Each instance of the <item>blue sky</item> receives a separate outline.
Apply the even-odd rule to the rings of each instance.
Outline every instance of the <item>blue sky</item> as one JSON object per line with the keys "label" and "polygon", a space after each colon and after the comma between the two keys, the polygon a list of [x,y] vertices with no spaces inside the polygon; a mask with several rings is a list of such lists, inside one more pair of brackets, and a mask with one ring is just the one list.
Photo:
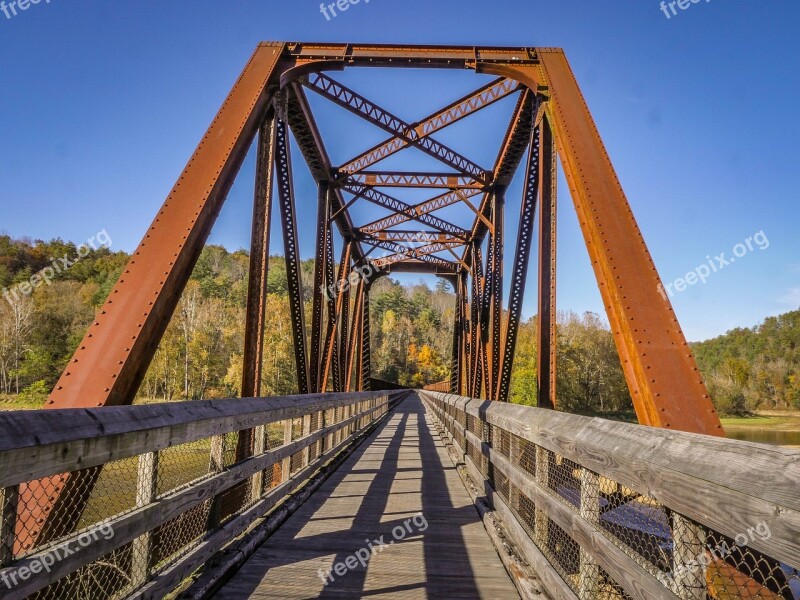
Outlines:
{"label": "blue sky", "polygon": [[[61,237],[79,242],[106,228],[117,249],[134,249],[258,41],[270,40],[561,46],[566,50],[662,277],[670,283],[723,252],[730,258],[735,245],[763,230],[770,247],[752,252],[672,299],[681,322],[691,341],[706,338],[800,306],[800,250],[797,242],[800,139],[796,103],[800,90],[800,54],[796,50],[800,7],[795,0],[714,0],[693,5],[668,19],[660,10],[659,0],[560,0],[556,1],[370,0],[327,22],[315,0],[138,1],[45,0],[10,18],[0,14],[0,232],[35,238]],[[439,86],[429,73],[396,75],[387,81],[348,71],[339,77],[413,121],[485,81],[476,75],[447,73]],[[561,309],[603,311],[565,184],[562,179],[560,201],[560,259],[559,302]],[[211,240],[234,248],[248,245],[252,156],[245,164]],[[331,118],[331,155],[345,155],[369,147]],[[306,172],[297,166],[299,213],[309,215],[316,203]],[[475,146],[496,154],[496,132],[474,133]],[[520,185],[510,189],[508,219],[515,222]],[[483,120],[487,127],[502,117],[500,106]],[[314,242],[305,236],[302,254],[311,257]],[[424,94],[410,89],[409,81],[423,82]],[[531,286],[525,313],[535,313]]]}

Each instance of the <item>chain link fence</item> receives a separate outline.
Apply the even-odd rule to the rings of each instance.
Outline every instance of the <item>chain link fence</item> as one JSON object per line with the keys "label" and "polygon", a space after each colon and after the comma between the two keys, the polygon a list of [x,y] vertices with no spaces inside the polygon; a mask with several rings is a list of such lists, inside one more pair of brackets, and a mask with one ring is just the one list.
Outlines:
{"label": "chain link fence", "polygon": [[[41,445],[22,438],[18,448],[8,439],[0,451],[2,529],[0,561],[0,598],[85,600],[124,598],[147,587],[155,576],[186,565],[200,567],[209,543],[218,543],[218,531],[233,532],[228,542],[306,481],[314,472],[388,411],[391,393],[377,392],[234,401],[218,401],[116,409],[130,412],[130,420],[105,423],[103,409],[73,412],[69,418],[86,420],[86,430],[95,432],[83,439],[67,433],[57,442]],[[26,416],[34,429],[45,427],[33,411]],[[81,431],[73,420],[68,431]]]}
{"label": "chain link fence", "polygon": [[[800,532],[796,470],[800,452],[752,444],[618,424],[605,437],[599,420],[499,403],[489,403],[438,393],[426,393],[422,396],[444,435],[463,456],[472,477],[491,486],[493,503],[517,521],[537,554],[526,557],[536,569],[553,569],[563,583],[562,595],[582,600],[642,598],[800,600]],[[705,476],[699,466],[682,475],[683,465],[692,463],[691,451],[700,452],[713,471]],[[658,465],[651,463],[645,450],[656,448],[663,442]],[[757,466],[771,463],[772,471],[766,473]],[[670,447],[680,448],[681,454],[670,454]],[[640,443],[641,453],[628,441]]]}

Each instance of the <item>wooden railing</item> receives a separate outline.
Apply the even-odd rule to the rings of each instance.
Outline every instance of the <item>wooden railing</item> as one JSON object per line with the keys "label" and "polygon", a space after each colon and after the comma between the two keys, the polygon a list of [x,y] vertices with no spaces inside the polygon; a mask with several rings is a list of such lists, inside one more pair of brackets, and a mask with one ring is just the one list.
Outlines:
{"label": "wooden railing", "polygon": [[800,454],[797,450],[644,427],[502,403],[493,403],[426,391],[421,395],[445,438],[461,456],[468,471],[502,521],[514,545],[537,571],[547,592],[554,598],[607,599],[611,598],[752,599],[800,599]]}
{"label": "wooden railing", "polygon": [[[0,413],[0,480],[2,519],[0,543],[0,598],[161,598],[305,482],[318,469],[349,446],[388,412],[391,402],[399,397],[396,392],[372,392],[255,399],[189,402],[147,406]],[[58,476],[69,473],[75,494],[88,481],[89,497],[72,499],[77,515],[60,516],[72,525],[43,544],[28,547],[23,543],[42,522],[39,508],[47,503],[43,493]]]}

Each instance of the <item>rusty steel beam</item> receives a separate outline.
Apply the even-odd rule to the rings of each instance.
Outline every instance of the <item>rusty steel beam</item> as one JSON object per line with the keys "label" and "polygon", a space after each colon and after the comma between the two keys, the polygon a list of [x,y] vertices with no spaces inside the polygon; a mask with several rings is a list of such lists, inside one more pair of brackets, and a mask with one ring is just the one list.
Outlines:
{"label": "rusty steel beam", "polygon": [[326,360],[321,389],[328,390],[328,382],[332,379],[334,392],[341,392],[340,365],[341,354],[339,350],[339,329],[344,309],[345,296],[342,292],[348,285],[352,260],[353,242],[345,242],[343,249],[334,294],[328,295],[335,300],[335,308],[329,315],[329,325],[326,337]]}
{"label": "rusty steel beam", "polygon": [[[270,231],[276,138],[275,133],[275,119],[273,113],[264,122],[258,132],[256,174],[251,239],[247,300],[245,318],[245,333],[243,357],[243,370],[241,394],[243,398],[260,397],[261,393],[264,332],[266,313],[266,301],[270,238]],[[236,455],[237,461],[244,460],[253,454],[253,430],[244,430],[239,432],[237,440]],[[233,495],[225,499],[232,502],[241,497],[244,489],[240,486]]]}
{"label": "rusty steel beam", "polygon": [[371,238],[394,242],[420,243],[423,244],[438,243],[463,245],[465,241],[460,238],[446,233],[425,231],[403,230],[380,230],[373,233],[361,233],[358,240],[364,240]]}
{"label": "rusty steel beam", "polygon": [[534,90],[546,85],[549,97],[547,113],[554,131],[555,141],[615,340],[623,368],[640,423],[652,426],[722,436],[724,431],[691,351],[669,301],[659,293],[661,281],[598,131],[564,53],[559,49],[537,49],[538,65],[498,67],[498,73],[514,78]]}
{"label": "rusty steel beam", "polygon": [[494,206],[494,217],[493,222],[494,232],[491,238],[492,248],[492,273],[489,306],[490,320],[490,339],[488,356],[490,361],[489,398],[496,401],[500,371],[501,355],[503,298],[504,257],[505,186],[496,186]]}
{"label": "rusty steel beam", "polygon": [[[317,184],[323,182],[332,183],[332,169],[331,162],[314,117],[302,88],[297,85],[292,85],[287,88],[287,118],[294,137],[306,161]],[[346,204],[341,191],[337,188],[333,188],[333,195],[330,199],[331,213],[335,216],[334,220],[341,236],[348,241],[355,241],[356,231],[349,213],[345,208]],[[360,244],[355,244],[352,251],[356,260],[363,260],[363,252]]]}
{"label": "rusty steel beam", "polygon": [[295,67],[324,65],[325,67],[340,68],[347,66],[410,68],[422,68],[475,69],[481,72],[497,72],[490,69],[510,65],[538,65],[537,49],[528,47],[489,47],[433,45],[429,46],[332,43],[290,43],[287,54],[292,58]]}
{"label": "rusty steel beam", "polygon": [[263,336],[266,313],[266,298],[270,237],[270,231],[275,153],[275,120],[273,116],[264,121],[259,131],[254,204],[251,238],[251,244],[243,364],[242,397],[260,397],[262,377]]}
{"label": "rusty steel beam", "polygon": [[[465,118],[483,109],[516,92],[519,88],[519,83],[505,78],[500,78],[456,101],[419,122],[410,125],[410,130],[407,134],[415,139],[420,140]],[[411,142],[395,135],[355,158],[340,168],[338,172],[350,174],[358,173],[408,147]]]}
{"label": "rusty steel beam", "polygon": [[[505,135],[493,169],[493,181],[502,185],[510,184],[520,165],[530,141],[530,133],[534,119],[535,95],[532,91],[526,90],[519,98]],[[491,212],[491,194],[487,192],[484,196],[478,211],[481,217],[475,222],[470,237],[480,243],[491,228],[488,223]]]}
{"label": "rusty steel beam", "polygon": [[424,188],[459,189],[483,189],[486,185],[474,179],[457,173],[400,172],[388,172],[367,171],[350,174],[349,180],[361,185],[376,187]]}
{"label": "rusty steel beam", "polygon": [[302,82],[306,87],[380,128],[396,136],[462,174],[489,184],[488,174],[483,168],[460,154],[437,141],[430,136],[420,137],[410,124],[338,82],[323,73],[313,73]]}
{"label": "rusty steel beam", "polygon": [[[468,190],[456,190],[440,195],[416,205],[405,205],[402,209],[387,217],[378,220],[359,228],[360,232],[371,232],[382,231],[418,218],[455,204],[464,202],[469,198],[479,194],[481,190],[472,189]],[[461,239],[466,239],[469,233],[457,227]],[[451,228],[455,227],[449,224]]]}
{"label": "rusty steel beam", "polygon": [[370,294],[371,282],[366,282],[364,288],[363,295],[361,343],[361,357],[359,378],[361,391],[370,391],[371,369],[371,361],[370,304]]}
{"label": "rusty steel beam", "polygon": [[409,259],[404,257],[398,257],[398,260],[384,266],[373,265],[381,276],[389,275],[393,273],[400,273],[429,274],[439,276],[456,274],[459,268],[454,263],[448,263],[448,261],[440,261],[446,264],[439,264],[439,261],[431,262],[425,262],[418,260]]}
{"label": "rusty steel beam", "polygon": [[357,287],[352,320],[351,331],[348,342],[346,366],[345,365],[346,377],[345,391],[358,391],[353,389],[353,380],[358,374],[356,370],[360,355],[360,336],[362,332],[363,298],[365,283],[361,278]]}
{"label": "rusty steel beam", "polygon": [[437,243],[427,245],[418,249],[414,249],[389,241],[372,238],[366,238],[365,243],[382,248],[395,254],[379,259],[373,260],[372,264],[379,268],[383,268],[386,266],[409,259],[423,261],[455,271],[457,267],[456,263],[432,256],[434,254],[444,251],[449,247],[463,245],[462,241],[457,244]]}
{"label": "rusty steel beam", "polygon": [[302,292],[301,271],[292,168],[287,124],[279,118],[276,127],[276,154],[277,186],[284,242],[284,246],[291,319],[292,324],[298,389],[299,394],[309,394],[308,358],[306,341],[304,300]]}
{"label": "rusty steel beam", "polygon": [[365,199],[377,205],[407,216],[409,218],[399,222],[405,222],[412,220],[416,221],[434,228],[442,232],[451,234],[466,239],[468,232],[444,220],[426,213],[417,214],[415,207],[371,187],[347,184],[343,187],[352,194],[359,195]]}
{"label": "rusty steel beam", "polygon": [[314,275],[311,336],[309,370],[311,393],[321,393],[323,341],[322,342],[324,309],[326,302],[324,291],[326,289],[326,273],[328,269],[328,263],[332,258],[328,253],[328,244],[330,225],[330,191],[328,182],[323,181],[318,184],[318,197]]}
{"label": "rusty steel beam", "polygon": [[534,224],[540,181],[540,153],[539,130],[537,127],[532,133],[526,170],[524,195],[521,204],[510,292],[507,321],[500,367],[500,376],[496,393],[496,399],[503,402],[508,401],[519,326],[521,318],[531,250],[533,243]]}
{"label": "rusty steel beam", "polygon": [[556,318],[557,314],[556,296],[557,220],[557,159],[552,130],[548,119],[544,119],[541,125],[539,136],[541,175],[539,185],[541,204],[539,224],[538,313],[537,322],[537,406],[552,409],[557,405],[556,371],[557,345]]}
{"label": "rusty steel beam", "polygon": [[455,297],[453,335],[451,360],[450,389],[451,393],[460,395],[464,367],[463,363],[465,358],[463,351],[464,325],[463,300],[465,291],[464,287],[465,283],[466,271],[462,270],[459,274],[455,281]]}

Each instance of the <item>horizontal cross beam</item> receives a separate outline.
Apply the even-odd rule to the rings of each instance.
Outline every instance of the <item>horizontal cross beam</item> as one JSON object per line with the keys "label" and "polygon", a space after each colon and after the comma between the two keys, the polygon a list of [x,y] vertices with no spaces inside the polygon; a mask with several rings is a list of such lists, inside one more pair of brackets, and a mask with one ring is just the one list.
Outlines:
{"label": "horizontal cross beam", "polygon": [[367,232],[362,232],[360,236],[362,240],[370,238],[394,242],[419,243],[429,244],[432,243],[444,243],[454,245],[463,245],[464,241],[456,236],[439,232],[404,230],[392,230],[390,231],[381,231],[373,233]]}
{"label": "horizontal cross beam", "polygon": [[373,232],[382,231],[420,217],[429,215],[434,212],[446,207],[463,201],[480,193],[480,190],[456,190],[436,197],[432,199],[416,205],[406,205],[408,208],[389,216],[369,224],[360,228],[361,232]]}
{"label": "horizontal cross beam", "polygon": [[332,79],[323,73],[313,73],[304,82],[305,86],[342,107],[402,140],[416,147],[462,174],[470,176],[488,184],[491,175],[480,166],[429,136],[421,137],[412,125],[389,112],[352,90]]}
{"label": "horizontal cross beam", "polygon": [[468,235],[467,231],[448,222],[426,213],[419,213],[415,212],[415,207],[375,189],[367,186],[361,186],[357,184],[347,184],[343,187],[350,193],[363,198],[375,204],[389,209],[397,213],[401,213],[409,218],[403,221],[414,220],[438,230],[444,233],[449,233],[465,240]]}
{"label": "horizontal cross beam", "polygon": [[457,189],[482,189],[486,186],[473,178],[456,173],[391,172],[382,172],[366,171],[355,173],[349,176],[349,180],[364,185],[379,187],[426,188]]}
{"label": "horizontal cross beam", "polygon": [[[462,98],[422,120],[410,126],[418,139],[422,139],[463,119],[479,111],[516,92],[520,86],[516,81],[504,78],[499,78]],[[339,172],[351,174],[362,171],[372,165],[385,159],[409,146],[409,141],[394,136],[360,155],[341,167]]]}

